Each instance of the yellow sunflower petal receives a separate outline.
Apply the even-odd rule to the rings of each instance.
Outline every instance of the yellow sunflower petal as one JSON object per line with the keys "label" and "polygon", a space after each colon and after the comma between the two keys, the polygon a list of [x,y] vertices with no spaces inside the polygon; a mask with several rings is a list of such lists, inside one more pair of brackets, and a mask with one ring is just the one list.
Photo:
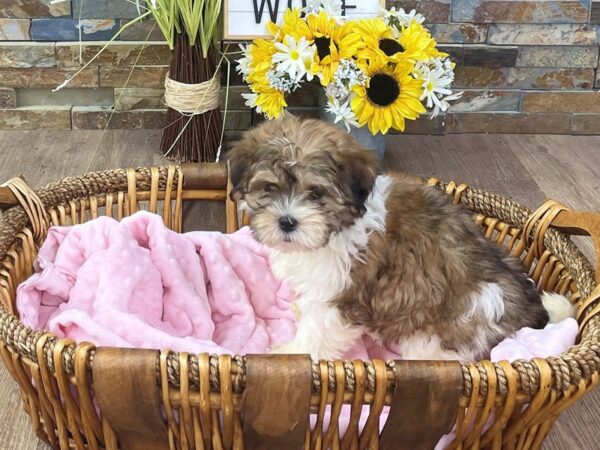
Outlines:
{"label": "yellow sunflower petal", "polygon": [[374,135],[378,133],[379,131],[379,125],[378,114],[375,114],[375,117],[371,120],[367,122],[368,127],[370,132]]}
{"label": "yellow sunflower petal", "polygon": [[277,39],[283,35],[282,31],[281,33],[281,28],[271,21],[269,21],[266,26],[267,30],[271,35]]}
{"label": "yellow sunflower petal", "polygon": [[394,124],[394,128],[401,132],[404,132],[405,128],[405,119],[400,114],[397,118],[397,119]]}
{"label": "yellow sunflower petal", "polygon": [[260,107],[266,116],[270,119],[274,119],[280,117],[287,105],[283,93],[271,88],[257,95],[256,105]]}
{"label": "yellow sunflower petal", "polygon": [[393,122],[393,117],[390,109],[382,109],[382,114],[384,119],[383,123],[384,125],[384,129],[383,133],[386,134],[392,126]]}

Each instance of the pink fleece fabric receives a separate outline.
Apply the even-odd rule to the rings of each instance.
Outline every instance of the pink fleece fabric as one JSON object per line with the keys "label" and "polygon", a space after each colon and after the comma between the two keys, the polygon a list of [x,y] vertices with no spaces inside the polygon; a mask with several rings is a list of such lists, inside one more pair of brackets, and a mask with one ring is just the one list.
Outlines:
{"label": "pink fleece fabric", "polygon": [[[53,227],[39,252],[33,276],[18,287],[17,304],[23,323],[35,329],[47,329],[59,337],[67,337],[79,342],[88,341],[100,346],[166,349],[183,352],[235,354],[266,353],[271,347],[292,340],[296,329],[296,321],[291,306],[295,295],[286,285],[275,278],[271,270],[268,249],[254,240],[248,227],[229,235],[211,232],[175,233],[165,227],[160,216],[140,211],[120,222],[105,217],[71,227]],[[550,324],[543,330],[523,329],[496,346],[491,353],[491,361],[525,359],[558,355],[576,342],[577,324],[573,318],[556,324]],[[346,359],[401,359],[401,354],[378,346],[366,335],[345,355]],[[344,405],[339,421],[341,434],[348,427],[350,408]],[[453,434],[445,435],[436,448],[442,448],[451,442]],[[380,428],[384,426],[390,409],[385,408],[380,417]],[[370,410],[364,406],[360,423],[362,428]],[[325,429],[329,421],[328,413],[325,418]]]}
{"label": "pink fleece fabric", "polygon": [[33,328],[47,329],[58,336],[71,338],[78,342],[87,341],[104,346],[168,349],[177,351],[239,354],[264,352],[272,346],[289,341],[295,334],[295,319],[290,307],[294,293],[274,277],[270,269],[269,250],[253,239],[248,227],[230,235],[206,232],[196,232],[180,235],[165,227],[160,217],[143,211],[119,222],[105,217],[72,227],[53,227],[39,252],[35,267],[35,274],[18,288],[17,304],[23,323]]}

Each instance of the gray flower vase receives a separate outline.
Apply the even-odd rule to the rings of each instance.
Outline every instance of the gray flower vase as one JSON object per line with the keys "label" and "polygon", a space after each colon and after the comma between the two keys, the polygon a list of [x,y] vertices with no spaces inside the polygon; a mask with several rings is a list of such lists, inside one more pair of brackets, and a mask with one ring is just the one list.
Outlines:
{"label": "gray flower vase", "polygon": [[[366,126],[358,128],[352,127],[349,133],[355,139],[366,148],[375,152],[379,160],[383,160],[386,151],[387,143],[387,136],[380,133],[373,135]],[[327,98],[323,90],[320,88],[319,99],[319,115],[320,119],[333,124],[344,130],[348,131],[346,127],[341,121],[336,124],[334,115],[326,111]]]}

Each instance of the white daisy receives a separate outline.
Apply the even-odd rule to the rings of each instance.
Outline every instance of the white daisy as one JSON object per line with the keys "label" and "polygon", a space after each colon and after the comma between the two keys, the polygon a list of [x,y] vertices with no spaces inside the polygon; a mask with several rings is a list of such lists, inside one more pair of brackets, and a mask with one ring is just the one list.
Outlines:
{"label": "white daisy", "polygon": [[320,0],[308,0],[306,1],[306,5],[303,9],[303,12],[307,14],[314,13],[314,14],[318,14],[319,10],[320,10],[322,1]]}
{"label": "white daisy", "polygon": [[239,44],[240,50],[242,51],[243,57],[237,60],[237,64],[236,71],[241,74],[245,79],[251,70],[249,66],[251,59],[249,55],[249,46],[247,45]]}
{"label": "white daisy", "polygon": [[412,21],[422,24],[425,21],[425,17],[418,13],[413,9],[407,14],[402,7],[397,11],[395,7],[388,10],[384,9],[382,11],[382,15],[385,21],[389,25],[394,25],[404,27],[408,27]]}
{"label": "white daisy", "polygon": [[277,64],[277,71],[282,72],[286,72],[292,80],[299,82],[305,75],[310,82],[313,77],[310,67],[314,59],[316,47],[312,45],[303,36],[298,42],[291,36],[287,35],[284,39],[284,43],[276,43],[275,45],[278,50],[273,57],[273,62]]}
{"label": "white daisy", "polygon": [[322,11],[324,11],[331,17],[335,18],[338,22],[344,20],[343,11],[343,0],[307,0],[306,5],[303,9],[304,14],[318,14]]}
{"label": "white daisy", "polygon": [[413,73],[414,77],[423,81],[423,92],[420,98],[422,100],[427,99],[426,105],[428,109],[432,109],[430,116],[432,118],[436,117],[441,112],[446,112],[450,105],[449,102],[457,99],[461,97],[463,93],[453,93],[450,87],[454,80],[455,76],[452,61],[447,58],[433,58],[426,61],[421,61],[416,64]]}
{"label": "white daisy", "polygon": [[425,63],[428,66],[434,68],[439,71],[444,73],[446,77],[451,78],[451,80],[454,80],[454,73],[453,64],[449,57],[445,58],[435,58],[431,59]]}
{"label": "white daisy", "polygon": [[330,98],[325,110],[335,116],[335,123],[342,121],[346,127],[348,132],[352,131],[351,130],[351,126],[358,127],[359,125],[356,117],[350,106],[349,101],[344,102],[346,103],[341,103],[335,98]]}
{"label": "white daisy", "polygon": [[444,111],[438,95],[443,96],[447,96],[453,94],[449,87],[452,82],[451,78],[446,76],[444,72],[437,69],[430,69],[424,74],[423,81],[423,93],[421,96],[420,100],[427,100],[426,104],[427,108],[431,108],[435,105],[439,106]]}
{"label": "white daisy", "polygon": [[256,93],[250,92],[252,93],[241,93],[242,97],[246,100],[245,105],[249,107],[250,108],[255,108],[258,113],[262,113],[262,108],[255,103],[257,102],[258,94]]}
{"label": "white daisy", "polygon": [[439,106],[435,104],[433,109],[430,114],[430,118],[432,119],[438,116],[440,112],[446,112],[450,106],[450,101],[456,100],[462,97],[463,92],[459,92],[442,98],[438,98],[439,102]]}

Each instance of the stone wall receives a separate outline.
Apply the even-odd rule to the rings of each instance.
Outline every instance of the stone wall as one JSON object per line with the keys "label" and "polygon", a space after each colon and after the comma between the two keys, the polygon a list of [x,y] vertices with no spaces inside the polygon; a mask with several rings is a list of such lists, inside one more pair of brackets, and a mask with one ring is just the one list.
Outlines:
{"label": "stone wall", "polygon": [[[456,87],[466,93],[446,116],[432,121],[425,119],[409,124],[408,133],[525,133],[600,134],[600,101],[598,59],[600,40],[600,1],[582,0],[409,0],[388,2],[389,6],[413,8],[425,15],[433,34],[457,63]],[[69,0],[52,4],[51,0],[0,0],[0,129],[47,129],[162,128],[164,117],[162,86],[170,55],[153,23],[148,21],[127,29],[107,51],[64,89],[56,93],[51,92],[86,62],[131,18],[139,14],[130,0]],[[230,100],[226,126],[230,132],[251,126],[252,116],[238,94],[245,89],[234,75],[231,80]],[[316,114],[317,97],[306,91],[292,100],[295,111],[311,115]]]}

